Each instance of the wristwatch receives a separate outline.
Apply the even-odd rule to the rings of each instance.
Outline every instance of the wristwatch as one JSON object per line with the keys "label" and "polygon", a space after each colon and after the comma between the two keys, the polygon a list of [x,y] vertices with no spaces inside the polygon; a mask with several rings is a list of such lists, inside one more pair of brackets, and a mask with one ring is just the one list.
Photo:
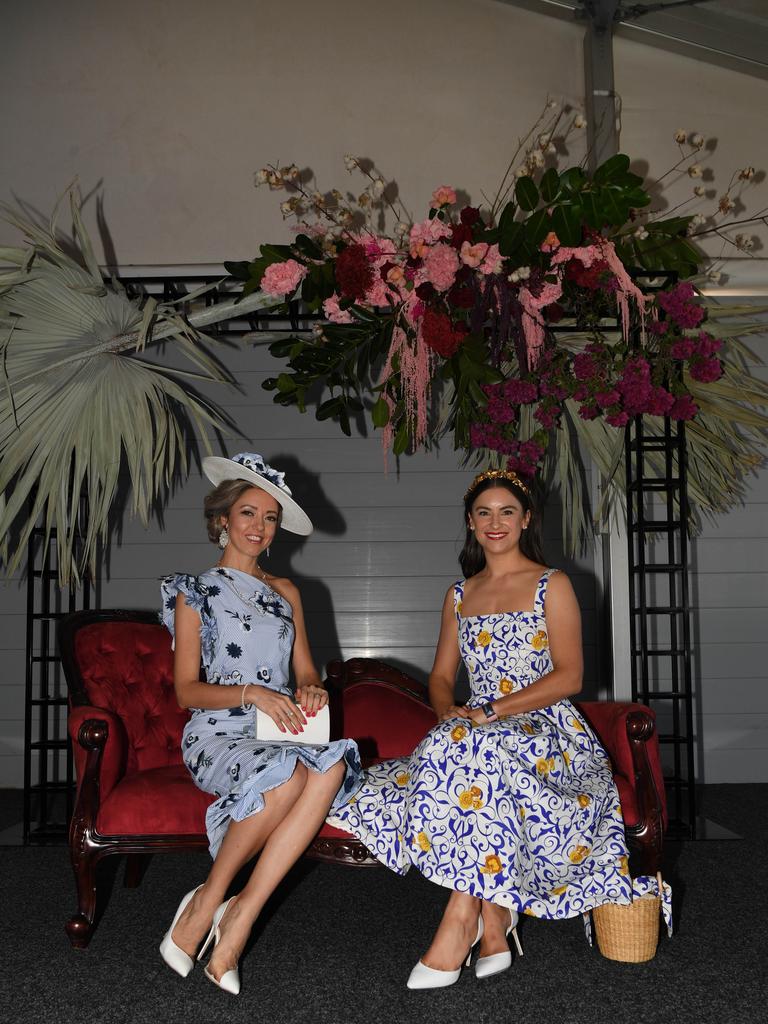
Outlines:
{"label": "wristwatch", "polygon": [[487,724],[493,722],[497,720],[498,716],[494,709],[493,705],[490,701],[482,705],[482,709],[486,717]]}

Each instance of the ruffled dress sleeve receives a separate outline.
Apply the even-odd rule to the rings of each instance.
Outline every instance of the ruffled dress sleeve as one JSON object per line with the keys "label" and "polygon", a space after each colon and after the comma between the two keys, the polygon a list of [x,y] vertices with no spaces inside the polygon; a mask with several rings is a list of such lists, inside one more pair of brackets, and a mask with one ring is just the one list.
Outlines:
{"label": "ruffled dress sleeve", "polygon": [[212,634],[215,627],[215,621],[211,611],[209,599],[209,588],[195,576],[187,574],[171,574],[161,579],[162,608],[161,613],[162,620],[174,639],[173,645],[175,649],[175,621],[176,599],[179,593],[184,595],[186,604],[201,616],[201,638],[203,646],[203,656],[206,663],[210,661],[215,643],[215,638]]}

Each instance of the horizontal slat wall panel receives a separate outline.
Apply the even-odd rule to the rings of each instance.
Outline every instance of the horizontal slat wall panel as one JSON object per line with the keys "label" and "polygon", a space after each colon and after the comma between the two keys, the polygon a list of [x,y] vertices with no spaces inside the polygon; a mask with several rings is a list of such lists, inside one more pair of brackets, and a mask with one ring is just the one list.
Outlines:
{"label": "horizontal slat wall panel", "polygon": [[[302,603],[307,614],[325,611],[329,605],[338,613],[354,611],[369,612],[398,610],[403,611],[419,611],[427,607],[439,606],[447,590],[460,575],[458,571],[451,576],[427,576],[411,578],[404,586],[400,577],[325,577],[321,586],[302,586]],[[112,578],[102,585],[102,607],[116,607],[120,605],[132,608],[156,608],[159,604],[159,581],[147,578],[137,579]],[[593,578],[586,574],[570,574],[571,579],[583,613],[594,612],[595,591]]]}

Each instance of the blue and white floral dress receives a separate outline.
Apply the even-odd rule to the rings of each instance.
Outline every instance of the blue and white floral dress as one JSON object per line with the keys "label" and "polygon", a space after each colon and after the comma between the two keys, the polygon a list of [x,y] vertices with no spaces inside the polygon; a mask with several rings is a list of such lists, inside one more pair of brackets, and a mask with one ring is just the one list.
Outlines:
{"label": "blue and white floral dress", "polygon": [[[435,726],[408,759],[390,760],[370,768],[355,798],[328,817],[330,822],[355,834],[383,864],[402,875],[413,865],[435,883],[538,917],[559,919],[574,916],[607,902],[630,903],[631,884],[621,811],[608,757],[583,717],[567,699],[548,707],[477,726],[460,717]],[[538,583],[534,611],[462,616],[463,581],[454,586],[460,650],[471,680],[468,707],[476,707],[529,685],[552,670],[544,608],[549,569]]]}
{"label": "blue and white floral dress", "polygon": [[[218,710],[194,709],[182,735],[182,755],[197,787],[217,797],[207,810],[206,825],[211,856],[215,857],[230,820],[240,821],[264,808],[264,793],[285,783],[292,775],[299,760],[311,770],[323,773],[343,758],[346,768],[345,777],[331,807],[335,810],[348,800],[358,787],[362,774],[356,742],[344,738],[321,745],[303,745],[299,742],[264,743],[255,741],[255,707],[246,704],[246,711],[238,706]],[[203,666],[209,683],[242,687],[247,681],[290,695],[289,668],[294,635],[291,605],[267,584],[245,572],[230,568],[216,567],[198,576],[175,574],[162,579],[163,623],[174,634],[176,596],[182,593],[188,606],[199,612]]]}

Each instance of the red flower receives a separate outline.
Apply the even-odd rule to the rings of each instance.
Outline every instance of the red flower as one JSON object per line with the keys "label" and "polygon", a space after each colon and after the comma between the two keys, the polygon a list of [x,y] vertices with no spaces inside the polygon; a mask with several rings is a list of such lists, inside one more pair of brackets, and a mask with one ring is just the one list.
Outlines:
{"label": "red flower", "polygon": [[479,209],[469,206],[462,208],[460,215],[460,220],[463,225],[471,226],[478,223],[481,219],[480,213]]}
{"label": "red flower", "polygon": [[469,309],[473,308],[475,301],[474,293],[471,287],[454,285],[447,294],[448,303],[452,306],[462,309]]}
{"label": "red flower", "polygon": [[467,333],[467,327],[460,325],[454,327],[447,315],[431,309],[427,309],[422,320],[422,336],[425,343],[444,358],[450,358],[459,348]]}
{"label": "red flower", "polygon": [[335,271],[336,280],[340,293],[345,297],[355,300],[362,300],[374,281],[373,270],[368,260],[364,247],[359,244],[352,244],[340,252],[336,260]]}
{"label": "red flower", "polygon": [[676,398],[668,413],[669,417],[674,420],[692,420],[697,414],[699,410],[698,407],[689,394],[683,394]]}
{"label": "red flower", "polygon": [[472,231],[469,225],[463,223],[458,225],[451,225],[452,236],[450,242],[451,246],[460,251],[463,241],[472,242]]}

